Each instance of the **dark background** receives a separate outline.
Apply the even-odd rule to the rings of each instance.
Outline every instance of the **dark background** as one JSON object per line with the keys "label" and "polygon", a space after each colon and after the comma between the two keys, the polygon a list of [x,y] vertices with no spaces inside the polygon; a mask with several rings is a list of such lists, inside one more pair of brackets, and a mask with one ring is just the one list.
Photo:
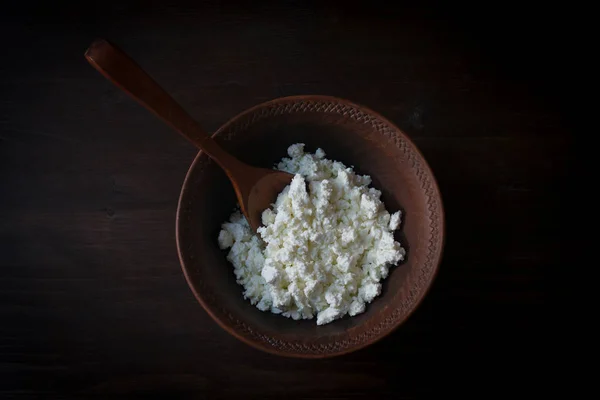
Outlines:
{"label": "dark background", "polygon": [[[578,29],[563,29],[575,20],[577,12],[540,6],[528,11],[516,4],[389,6],[373,1],[361,3],[283,1],[279,2],[193,2],[186,6],[157,2],[96,3],[67,6],[15,1],[0,13],[3,58],[0,69],[0,398],[54,397],[145,398],[413,398],[474,395],[484,399],[499,391],[539,393],[550,388],[535,378],[553,365],[545,344],[552,335],[547,328],[548,272],[564,260],[570,241],[562,229],[579,103],[574,100],[574,85],[581,77],[575,57]],[[417,144],[432,167],[442,191],[447,220],[447,244],[437,280],[423,304],[399,330],[373,346],[349,355],[323,360],[284,359],[252,349],[221,330],[199,306],[187,286],[177,260],[174,222],[179,190],[196,150],[94,71],[82,57],[86,48],[97,36],[112,40],[135,58],[210,132],[247,107],[279,96],[299,94],[325,94],[347,98],[378,111],[399,125]]]}

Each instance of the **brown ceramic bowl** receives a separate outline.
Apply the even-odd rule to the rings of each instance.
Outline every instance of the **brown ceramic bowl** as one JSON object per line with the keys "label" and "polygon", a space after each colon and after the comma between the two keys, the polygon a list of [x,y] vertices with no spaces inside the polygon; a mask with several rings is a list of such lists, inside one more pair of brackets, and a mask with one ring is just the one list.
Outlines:
{"label": "brown ceramic bowl", "polygon": [[403,210],[403,221],[396,237],[407,250],[406,260],[391,269],[388,278],[383,281],[382,294],[369,305],[364,313],[354,317],[347,316],[324,326],[317,326],[314,319],[297,321],[259,310],[242,297],[242,287],[236,283],[232,266],[226,259],[226,252],[219,249],[217,239],[221,224],[226,221],[236,205],[236,198],[230,182],[220,168],[200,151],[188,171],[181,193],[177,213],[177,243],[180,260],[187,281],[200,304],[221,327],[239,339],[261,350],[285,356],[313,358],[334,356],[354,351],[373,343],[391,332],[405,321],[423,299],[435,276],[442,253],[444,238],[444,218],[441,198],[434,176],[420,152],[399,128],[375,112],[342,99],[323,96],[297,96],[277,99],[254,107],[233,118],[219,129],[213,136],[222,146],[247,163],[270,168],[284,156],[289,145],[300,142],[305,143],[307,151],[314,152],[319,146],[325,150],[327,157],[354,167],[358,173],[371,175],[372,185],[382,191],[382,198],[388,211]]}

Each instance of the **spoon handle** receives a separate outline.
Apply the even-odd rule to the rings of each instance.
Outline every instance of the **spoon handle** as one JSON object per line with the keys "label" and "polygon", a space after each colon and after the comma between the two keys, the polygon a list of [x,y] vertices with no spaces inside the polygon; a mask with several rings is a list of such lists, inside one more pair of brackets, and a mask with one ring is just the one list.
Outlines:
{"label": "spoon handle", "polygon": [[140,66],[121,50],[104,40],[100,39],[92,43],[84,55],[92,66],[114,84],[132,97],[152,112],[213,159],[229,174],[231,169],[240,167],[241,162],[222,149],[175,100],[144,71]]}

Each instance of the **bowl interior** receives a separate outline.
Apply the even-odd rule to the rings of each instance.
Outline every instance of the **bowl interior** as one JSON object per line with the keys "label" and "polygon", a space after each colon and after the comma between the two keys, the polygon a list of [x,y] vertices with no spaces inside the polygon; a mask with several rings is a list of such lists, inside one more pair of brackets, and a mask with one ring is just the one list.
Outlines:
{"label": "bowl interior", "polygon": [[[226,252],[218,248],[217,239],[221,224],[226,221],[236,205],[236,197],[229,181],[223,171],[203,154],[199,154],[190,169],[182,191],[178,216],[178,243],[182,265],[190,286],[198,299],[219,324],[242,340],[265,350],[292,355],[320,356],[349,351],[378,339],[403,321],[417,305],[431,282],[440,256],[441,245],[431,248],[432,226],[441,222],[435,220],[437,212],[441,218],[438,190],[427,166],[411,143],[392,125],[378,116],[348,104],[340,104],[337,111],[327,111],[327,107],[293,110],[293,106],[306,100],[290,99],[256,107],[235,118],[219,130],[215,137],[227,150],[249,164],[271,168],[284,156],[289,145],[300,142],[306,144],[306,151],[314,152],[319,147],[325,151],[326,157],[354,167],[357,173],[371,175],[372,186],[382,191],[382,199],[388,211],[403,210],[403,222],[395,237],[407,251],[406,260],[391,268],[389,277],[383,281],[382,294],[367,306],[365,313],[352,317],[347,316],[324,326],[317,326],[314,319],[297,321],[259,310],[242,297],[242,286],[236,283],[232,266],[226,259]],[[359,115],[343,112],[346,107],[359,111]]]}

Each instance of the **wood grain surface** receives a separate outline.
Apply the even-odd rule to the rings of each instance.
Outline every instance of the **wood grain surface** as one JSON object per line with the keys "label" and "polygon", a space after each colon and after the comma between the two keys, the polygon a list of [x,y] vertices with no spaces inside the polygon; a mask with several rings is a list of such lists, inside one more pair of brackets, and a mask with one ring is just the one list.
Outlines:
{"label": "wood grain surface", "polygon": [[[373,2],[355,4],[284,1],[280,2],[195,2],[180,6],[165,2],[121,2],[63,6],[47,3],[15,2],[0,14],[3,60],[0,66],[0,398],[351,398],[425,398],[451,394],[489,398],[481,393],[539,391],[537,375],[547,367],[550,356],[545,351],[549,270],[563,261],[572,239],[564,237],[563,215],[572,155],[574,107],[569,97],[571,70],[567,69],[569,37],[556,31],[546,13],[558,12],[537,9],[538,16],[481,6],[467,15],[467,9],[402,7],[394,10]],[[96,37],[104,37],[122,46],[210,132],[247,107],[283,95],[328,94],[364,104],[398,124],[418,145],[438,178],[446,210],[447,240],[440,273],[424,303],[403,327],[382,341],[354,354],[326,360],[294,360],[262,353],[233,338],[215,324],[195,301],[179,266],[175,243],[175,212],[181,185],[196,150],[90,68],[82,54]]]}

